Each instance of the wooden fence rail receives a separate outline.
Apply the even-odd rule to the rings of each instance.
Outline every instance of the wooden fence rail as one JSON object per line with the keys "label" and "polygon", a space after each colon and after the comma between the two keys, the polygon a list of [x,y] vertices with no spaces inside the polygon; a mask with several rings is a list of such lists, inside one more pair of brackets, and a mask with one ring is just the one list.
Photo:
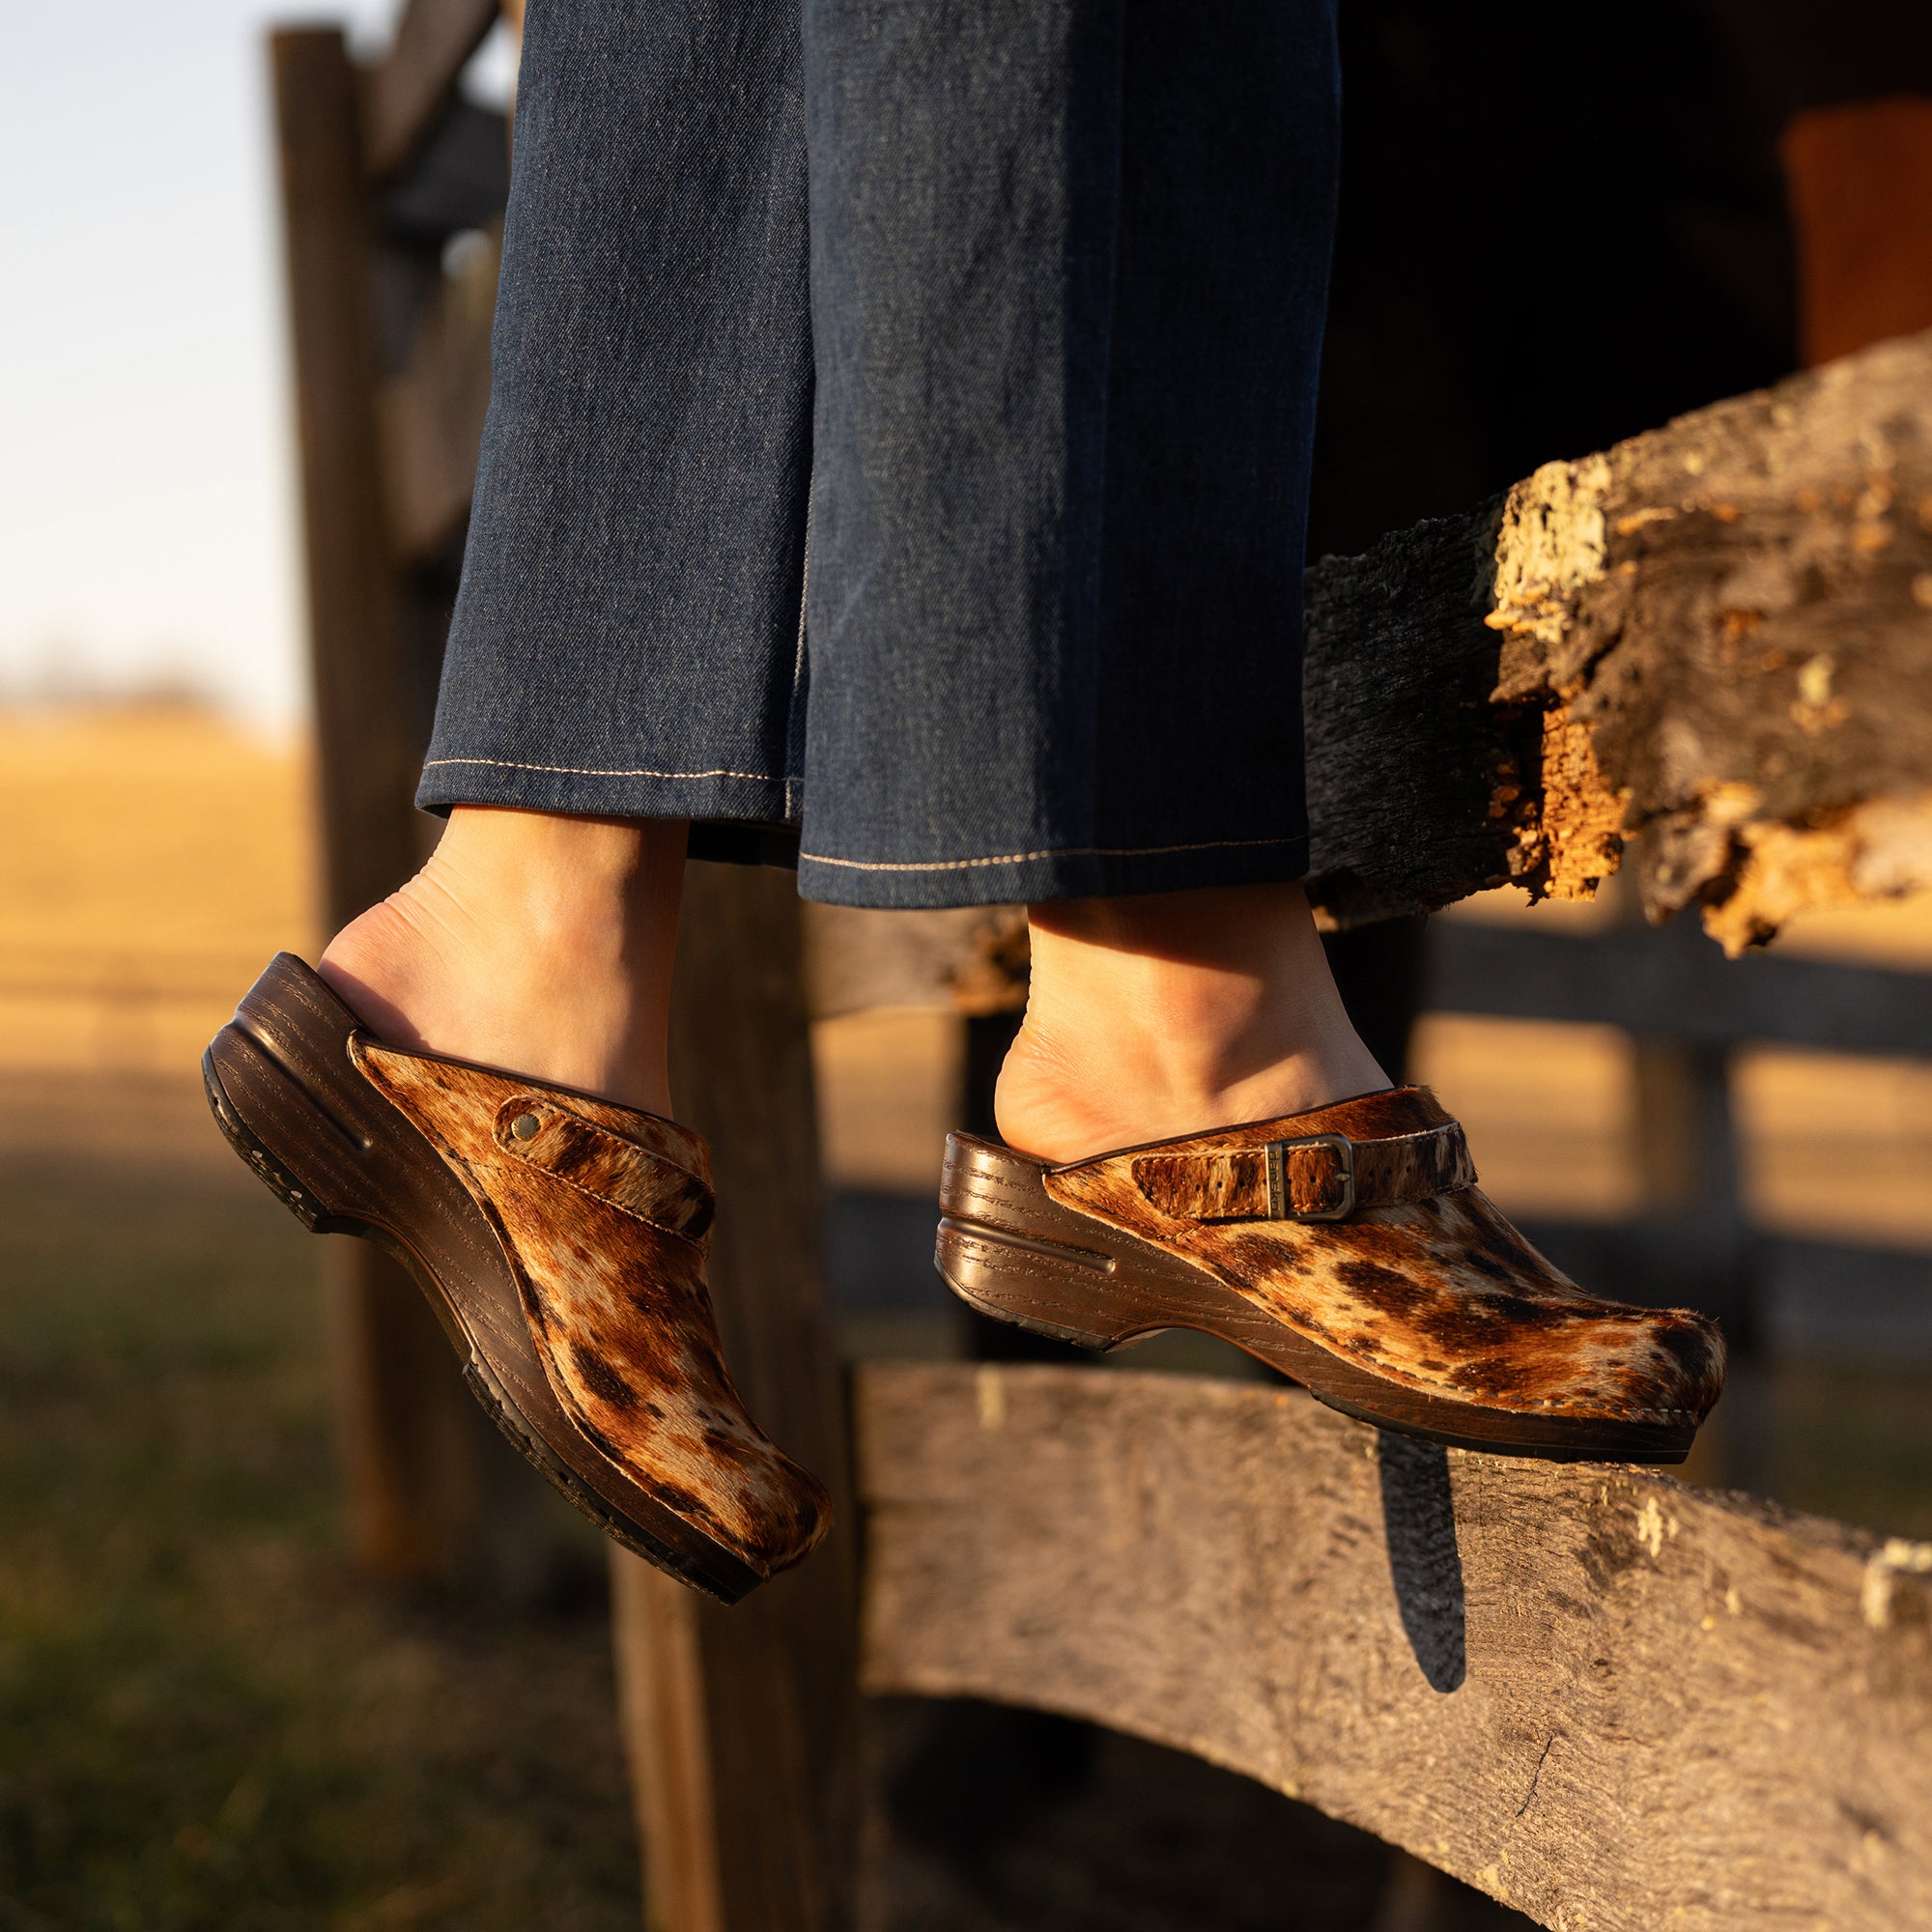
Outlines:
{"label": "wooden fence rail", "polygon": [[373,182],[387,182],[424,148],[446,110],[463,70],[499,18],[498,0],[446,0],[429,6],[414,0],[402,11],[386,56],[367,71],[363,83],[362,129],[366,171]]}
{"label": "wooden fence rail", "polygon": [[1897,1931],[1932,1923],[1932,1546],[1885,1541],[1633,1469],[1514,1462],[1384,1435],[1328,1413],[1299,1392],[1180,1378],[1031,1367],[880,1365],[862,1372],[857,1407],[858,1482],[867,1514],[864,1681],[868,1691],[990,1697],[1072,1714],[1208,1758],[1377,1833],[1561,1932]]}
{"label": "wooden fence rail", "polygon": [[1664,927],[1616,926],[1591,933],[1564,933],[1453,919],[1432,928],[1426,1004],[1434,1010],[1608,1026],[1658,1039],[1728,1046],[1753,1040],[1845,1054],[1932,1059],[1932,979],[1925,972],[1764,952],[1732,961],[1685,921]]}

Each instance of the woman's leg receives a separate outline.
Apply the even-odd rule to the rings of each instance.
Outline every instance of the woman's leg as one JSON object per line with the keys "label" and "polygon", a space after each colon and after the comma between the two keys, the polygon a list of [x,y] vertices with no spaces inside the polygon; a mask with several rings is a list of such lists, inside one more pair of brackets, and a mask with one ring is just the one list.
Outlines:
{"label": "woman's leg", "polygon": [[1299,643],[1306,495],[1333,203],[1337,97],[1330,0],[1001,0],[920,9],[896,0],[806,0],[816,405],[801,886],[812,897],[882,907],[1025,900],[1036,931],[1032,1006],[996,1094],[1007,1148],[954,1135],[941,1181],[937,1256],[944,1278],[980,1311],[1062,1338],[1107,1346],[1172,1325],[1220,1334],[1361,1418],[1475,1445],[1594,1457],[1676,1458],[1718,1391],[1722,1348],[1706,1321],[1595,1302],[1548,1267],[1481,1196],[1461,1129],[1425,1092],[1391,1091],[1343,1015],[1296,880],[1307,865]]}
{"label": "woman's leg", "polygon": [[759,851],[791,811],[803,691],[800,629],[811,381],[797,0],[550,0],[529,10],[488,414],[466,561],[419,803],[451,813],[444,839],[419,875],[334,937],[317,974],[285,955],[270,963],[204,1062],[214,1117],[238,1152],[311,1229],[366,1235],[403,1253],[456,1347],[476,1398],[573,1503],[639,1553],[729,1602],[809,1552],[830,1522],[824,1489],[760,1432],[729,1381],[704,1280],[715,1206],[703,1141],[667,1118],[666,1027],[682,867],[697,820],[727,826]]}
{"label": "woman's leg", "polygon": [[784,821],[799,774],[793,743],[801,703],[800,629],[812,380],[797,0],[548,0],[529,9],[519,92],[513,178],[492,349],[492,389],[464,567],[418,803],[432,810],[471,804],[636,819]]}
{"label": "woman's leg", "polygon": [[1110,897],[1295,879],[1307,862],[1302,779],[1300,611],[1307,486],[1335,193],[1338,100],[1332,0],[982,0],[975,6],[908,7],[895,0],[806,0],[805,32],[815,397],[807,640],[810,661],[800,883],[807,897],[885,908]]}
{"label": "woman's leg", "polygon": [[422,873],[330,942],[323,975],[383,1037],[668,1112],[665,1058],[668,984],[689,821],[708,821],[713,850],[727,825],[781,833],[797,794],[803,702],[800,629],[812,377],[798,0],[549,0],[529,12],[519,95],[514,178],[493,346],[493,386],[465,567],[418,803],[450,813],[446,834]]}
{"label": "woman's leg", "polygon": [[1204,9],[1178,0],[1002,0],[917,15],[875,0],[807,0],[806,65],[818,385],[808,639],[812,662],[801,886],[811,897],[889,907],[1027,898],[1034,927],[1033,1002],[999,1089],[998,1121],[1011,1145],[1059,1159],[1232,1121],[1290,1113],[1388,1084],[1347,1023],[1295,876],[1303,867],[1298,580],[1336,167],[1333,17],[1326,0]]}

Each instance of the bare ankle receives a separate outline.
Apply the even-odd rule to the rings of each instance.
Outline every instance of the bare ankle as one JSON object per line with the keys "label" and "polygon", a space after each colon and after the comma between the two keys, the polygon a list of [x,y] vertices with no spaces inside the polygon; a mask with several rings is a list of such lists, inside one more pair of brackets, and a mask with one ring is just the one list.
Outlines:
{"label": "bare ankle", "polygon": [[424,869],[386,901],[353,921],[326,949],[318,969],[378,1035],[397,1044],[494,1065],[663,1113],[669,1111],[665,1048],[685,832],[683,822],[594,820],[463,807]]}
{"label": "bare ankle", "polygon": [[1009,1144],[1046,1158],[1074,1159],[1114,1147],[1304,1111],[1389,1084],[1347,1020],[1300,887],[1282,884],[1105,900],[1055,902],[1033,909],[1033,989],[1026,1022],[1003,1070],[996,1096],[996,1119]]}

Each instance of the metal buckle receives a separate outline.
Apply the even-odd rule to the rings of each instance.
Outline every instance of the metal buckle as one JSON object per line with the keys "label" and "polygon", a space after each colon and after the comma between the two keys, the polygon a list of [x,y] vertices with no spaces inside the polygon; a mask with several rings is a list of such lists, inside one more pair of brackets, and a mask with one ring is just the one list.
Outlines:
{"label": "metal buckle", "polygon": [[[1324,1222],[1344,1220],[1355,1210],[1356,1195],[1352,1142],[1345,1134],[1325,1133],[1274,1141],[1265,1145],[1268,1208],[1270,1219],[1290,1219],[1301,1222]],[[1336,1152],[1343,1185],[1343,1204],[1332,1209],[1298,1211],[1293,1208],[1288,1179],[1286,1156],[1291,1150],[1317,1146],[1327,1147]]]}

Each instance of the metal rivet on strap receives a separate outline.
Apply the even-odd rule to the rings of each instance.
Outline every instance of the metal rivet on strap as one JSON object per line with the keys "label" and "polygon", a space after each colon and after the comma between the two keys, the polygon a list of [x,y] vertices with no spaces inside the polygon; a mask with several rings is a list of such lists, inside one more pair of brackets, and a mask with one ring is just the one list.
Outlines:
{"label": "metal rivet on strap", "polygon": [[529,1141],[539,1132],[542,1123],[536,1113],[525,1112],[514,1117],[510,1123],[510,1130],[519,1141]]}

